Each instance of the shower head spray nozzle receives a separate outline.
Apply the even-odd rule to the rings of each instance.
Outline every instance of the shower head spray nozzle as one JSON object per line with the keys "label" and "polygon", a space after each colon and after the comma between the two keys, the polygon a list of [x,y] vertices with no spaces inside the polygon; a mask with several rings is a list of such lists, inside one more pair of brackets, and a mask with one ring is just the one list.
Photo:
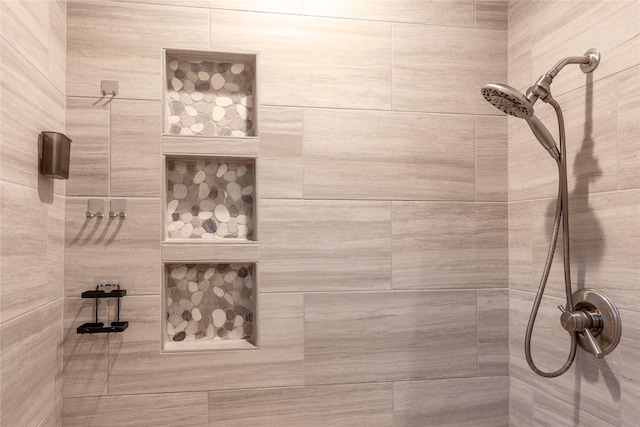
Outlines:
{"label": "shower head spray nozzle", "polygon": [[519,118],[523,118],[532,116],[534,112],[533,106],[523,94],[514,88],[504,84],[491,83],[484,86],[481,90],[483,97],[491,104],[505,113]]}
{"label": "shower head spray nozzle", "polygon": [[534,114],[533,106],[526,96],[517,90],[505,84],[490,83],[484,86],[481,90],[483,97],[492,105],[505,113],[525,120],[538,140],[554,159],[558,160],[560,156],[555,142],[551,134],[538,118]]}

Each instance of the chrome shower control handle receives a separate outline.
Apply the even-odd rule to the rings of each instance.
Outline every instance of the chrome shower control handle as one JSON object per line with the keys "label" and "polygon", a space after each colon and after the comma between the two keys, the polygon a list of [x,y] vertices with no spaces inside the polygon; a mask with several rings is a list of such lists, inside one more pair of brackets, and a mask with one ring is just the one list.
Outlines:
{"label": "chrome shower control handle", "polygon": [[588,350],[597,358],[603,358],[604,354],[600,346],[594,336],[591,330],[600,330],[601,318],[597,312],[589,312],[585,310],[569,311],[560,305],[558,307],[562,313],[560,320],[564,329],[570,332],[577,332],[583,337],[583,341],[586,345]]}
{"label": "chrome shower control handle", "polygon": [[580,334],[585,338],[584,341],[589,348],[588,349],[594,356],[599,359],[604,358],[604,353],[596,339],[591,332],[590,329],[584,329]]}

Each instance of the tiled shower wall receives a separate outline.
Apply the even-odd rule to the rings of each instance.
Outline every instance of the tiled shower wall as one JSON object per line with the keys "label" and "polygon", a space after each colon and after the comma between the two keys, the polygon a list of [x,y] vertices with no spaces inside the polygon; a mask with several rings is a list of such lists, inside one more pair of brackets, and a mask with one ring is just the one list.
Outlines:
{"label": "tiled shower wall", "polygon": [[[480,426],[508,426],[507,151],[507,121],[478,95],[483,82],[506,80],[507,36],[506,3],[499,1],[315,1],[246,2],[157,0],[153,1],[73,1],[68,4],[67,129],[74,142],[65,216],[65,260],[63,413],[65,426],[110,425],[198,426],[447,425],[453,420]],[[258,251],[259,350],[160,354],[162,231],[161,48],[259,52],[260,113]],[[122,319],[131,322],[124,334],[77,336],[75,328],[92,317],[92,305],[78,297],[99,278],[117,277],[129,293],[122,301]],[[127,198],[127,219],[85,218],[88,197]],[[100,80],[119,80],[121,93],[113,100],[99,98]],[[202,250],[214,263],[222,253],[213,245]]]}
{"label": "tiled shower wall", "polygon": [[[590,426],[636,426],[640,417],[640,358],[640,311],[639,307],[640,265],[640,0],[628,1],[568,2],[543,2],[515,1],[509,3],[509,85],[523,90],[564,56],[582,55],[590,47],[600,48],[602,55],[600,66],[592,75],[584,75],[577,66],[568,66],[555,79],[551,91],[563,108],[567,127],[568,172],[569,176],[572,266],[573,287],[598,288],[606,293],[619,308],[623,323],[622,342],[616,350],[600,362],[580,349],[574,368],[558,379],[543,379],[530,372],[523,356],[524,335],[528,315],[543,265],[551,228],[557,176],[554,163],[534,139],[523,120],[509,119],[509,241],[511,320],[510,328],[511,422],[513,426],[569,425]],[[543,369],[554,370],[562,365],[568,352],[568,336],[559,325],[557,305],[563,302],[562,268],[557,261],[548,284],[548,296],[544,299],[533,341],[533,357]],[[535,111],[556,135],[556,122],[551,108],[539,102]]]}
{"label": "tiled shower wall", "polygon": [[60,425],[62,413],[62,345],[63,277],[64,181],[40,177],[38,173],[38,136],[41,131],[65,132],[65,58],[66,2],[62,0],[44,2],[0,2],[0,229],[0,426],[49,426]]}

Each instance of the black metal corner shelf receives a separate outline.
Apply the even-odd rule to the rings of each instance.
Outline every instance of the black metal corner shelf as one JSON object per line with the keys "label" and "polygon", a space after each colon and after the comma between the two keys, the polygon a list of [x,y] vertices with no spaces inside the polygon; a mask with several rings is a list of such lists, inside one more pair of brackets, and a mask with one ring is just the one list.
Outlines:
{"label": "black metal corner shelf", "polygon": [[[128,328],[128,321],[120,321],[120,298],[126,296],[126,290],[121,290],[119,284],[101,284],[96,286],[95,290],[86,291],[81,294],[82,298],[91,298],[95,299],[95,322],[85,323],[77,328],[77,334],[83,334],[106,333],[117,333],[122,332]],[[117,321],[111,322],[110,326],[104,326],[106,325],[98,320],[98,312],[99,300],[103,298],[117,298]],[[108,291],[99,288],[108,288],[106,287],[113,288]]]}

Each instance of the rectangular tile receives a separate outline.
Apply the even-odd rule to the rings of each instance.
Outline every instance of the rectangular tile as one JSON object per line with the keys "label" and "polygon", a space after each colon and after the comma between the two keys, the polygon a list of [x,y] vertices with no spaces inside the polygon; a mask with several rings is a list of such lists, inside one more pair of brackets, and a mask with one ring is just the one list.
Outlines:
{"label": "rectangular tile", "polygon": [[260,112],[261,129],[260,142],[260,150],[259,189],[261,198],[303,198],[304,156],[303,136],[304,126],[304,114],[302,109],[295,108],[263,107]]}
{"label": "rectangular tile", "polygon": [[394,384],[394,426],[436,427],[461,426],[488,427],[509,426],[509,380],[506,376],[495,378],[479,378],[447,379],[413,382],[398,382]]}
{"label": "rectangular tile", "polygon": [[1,175],[2,180],[45,190],[41,192],[54,192],[54,180],[38,175],[38,137],[43,130],[65,132],[65,97],[28,62],[5,41],[3,40],[0,46],[2,80],[0,86],[2,97],[0,101],[0,119],[2,123],[1,135],[3,141],[12,141],[0,147]]}
{"label": "rectangular tile", "polygon": [[232,426],[237,427],[250,427],[258,425],[262,427],[289,425],[300,427],[333,426],[344,426],[346,421],[349,425],[384,426],[388,427],[392,425],[392,384],[362,384],[360,385],[341,385],[248,390],[209,392],[209,423],[218,427]]}
{"label": "rectangular tile", "polygon": [[428,25],[437,25],[463,27],[474,27],[474,2],[470,0],[456,0],[444,2],[436,0],[423,0],[419,2],[404,0],[397,1],[392,3],[380,0],[351,0],[346,2],[339,0],[305,0],[304,5],[304,13],[308,15],[327,16],[351,19],[359,19],[400,22]]}
{"label": "rectangular tile", "polygon": [[[616,77],[611,77],[588,83],[586,87],[556,97],[562,107],[566,126],[567,146],[567,172],[570,178],[569,183],[570,193],[574,195],[589,192],[597,192],[618,190],[617,119],[618,99]],[[552,120],[546,121],[551,127],[555,122],[555,116]]]}
{"label": "rectangular tile", "polygon": [[[83,96],[100,97],[100,80],[119,80],[119,98],[161,100],[161,80],[162,48],[208,49],[209,11],[201,8],[186,8],[128,3],[117,3],[73,2],[68,4],[67,24],[67,95],[72,96]],[[103,36],[110,33],[110,37]]]}
{"label": "rectangular tile", "polygon": [[576,425],[583,427],[612,427],[618,423],[609,423],[583,410],[579,409],[575,403],[566,403],[554,397],[535,390],[533,405],[533,425],[541,427],[550,427]]}
{"label": "rectangular tile", "polygon": [[350,21],[304,16],[211,10],[212,27],[210,49],[260,52],[258,71],[260,78],[261,104],[267,105],[381,109],[389,109],[391,99],[391,23],[364,21]]}
{"label": "rectangular tile", "polygon": [[232,244],[227,243],[207,244],[189,244],[181,243],[175,244],[167,243],[162,245],[162,262],[207,262],[213,260],[221,262],[259,261],[259,256],[258,244],[254,243]]}
{"label": "rectangular tile", "polygon": [[[62,391],[64,398],[75,397],[100,396],[108,394],[107,376],[108,372],[108,334],[77,334],[77,328],[83,324],[95,321],[95,300],[78,297],[64,297],[64,370]],[[106,319],[108,312],[108,300],[103,300],[100,305],[99,318],[106,323],[102,318]],[[113,309],[110,314],[113,316]]]}
{"label": "rectangular tile", "polygon": [[475,116],[475,193],[476,201],[506,201],[508,188],[508,171],[507,167],[508,157],[508,138],[507,117]]}
{"label": "rectangular tile", "polygon": [[66,120],[67,135],[72,139],[69,178],[66,189],[66,195],[71,196],[83,195],[92,196],[107,196],[109,192],[110,144],[109,134],[110,130],[110,105],[91,98],[75,98],[69,97],[67,101]]}
{"label": "rectangular tile", "polygon": [[0,330],[2,337],[1,349],[2,357],[0,395],[3,406],[0,422],[5,426],[31,426],[39,424],[61,400],[62,356],[62,301],[59,299],[51,303],[30,312],[18,318],[2,323]]}
{"label": "rectangular tile", "polygon": [[247,388],[278,387],[303,385],[303,327],[303,298],[301,294],[260,294],[258,302],[258,350],[235,350],[206,352],[160,353],[161,321],[159,296],[128,296],[123,300],[121,317],[131,323],[125,334],[112,334],[109,345],[109,393],[114,395],[125,394],[178,392],[186,390],[193,391],[205,391]]}
{"label": "rectangular tile", "polygon": [[393,109],[428,112],[479,114],[495,114],[495,108],[488,104],[479,94],[480,87],[489,82],[503,82],[507,80],[507,40],[503,32],[491,30],[393,24]]}
{"label": "rectangular tile", "polygon": [[44,76],[48,76],[49,66],[49,46],[50,12],[51,2],[39,1],[5,1],[1,3],[2,11],[2,36],[34,67]]}
{"label": "rectangular tile", "polygon": [[116,1],[138,3],[144,3],[183,6],[203,7],[262,12],[282,13],[293,14],[303,14],[303,0],[270,0],[268,3],[261,0],[237,0],[232,3],[222,0],[113,0]]}
{"label": "rectangular tile", "polygon": [[92,289],[99,279],[119,279],[121,286],[131,294],[160,294],[161,262],[160,240],[161,232],[161,208],[159,199],[127,199],[127,217],[112,218],[108,217],[109,199],[105,200],[105,218],[86,218],[87,198],[74,198],[66,200],[65,253],[65,296],[78,297],[85,290]]}
{"label": "rectangular tile", "polygon": [[478,337],[478,375],[484,377],[509,375],[509,292],[506,288],[499,290],[478,290],[478,310],[477,315],[479,328]]}
{"label": "rectangular tile", "polygon": [[509,397],[510,419],[510,425],[513,427],[533,427],[533,401],[534,389],[525,383],[514,378],[510,378],[509,383]]}
{"label": "rectangular tile", "polygon": [[67,4],[65,0],[56,0],[48,2],[49,6],[49,35],[48,64],[49,62],[48,76],[49,80],[56,86],[61,93],[66,94],[66,26]]}
{"label": "rectangular tile", "polygon": [[260,207],[260,282],[262,292],[321,291],[342,290],[387,289],[391,287],[391,264],[390,207],[388,202],[318,201],[263,200]]}
{"label": "rectangular tile", "polygon": [[533,291],[533,273],[532,269],[533,255],[532,224],[532,202],[528,201],[509,203],[508,216],[509,282],[510,289],[518,289],[528,291]]}
{"label": "rectangular tile", "polygon": [[328,293],[309,293],[305,295],[305,384],[315,384],[381,381],[396,381],[418,379],[473,376],[477,375],[476,302],[475,291],[447,291],[407,292],[392,291],[386,292]]}
{"label": "rectangular tile", "polygon": [[304,194],[306,198],[331,198],[401,200],[474,200],[474,122],[471,116],[450,116],[407,113],[307,109],[305,113]]}
{"label": "rectangular tile", "polygon": [[475,6],[475,24],[476,28],[499,30],[507,31],[508,27],[508,0],[477,0]]}
{"label": "rectangular tile", "polygon": [[508,35],[508,84],[518,90],[525,91],[534,81],[532,74],[531,51],[531,18],[528,17],[517,24],[512,26],[509,30]]}
{"label": "rectangular tile", "polygon": [[[37,190],[22,186],[3,182],[1,186],[0,213],[2,220],[0,227],[0,234],[2,241],[0,266],[2,285],[1,316],[2,323],[56,299],[62,295],[62,282],[55,280],[54,267],[48,263],[48,250],[61,251],[61,237],[54,234],[54,226],[58,222],[52,220],[52,236],[50,249],[48,243],[48,219],[50,207],[40,201]],[[64,202],[56,197],[58,204]],[[57,243],[53,238],[60,238]],[[54,217],[58,219],[57,212]]]}
{"label": "rectangular tile", "polygon": [[158,101],[114,100],[111,104],[110,151],[110,194],[114,197],[160,197],[161,191],[162,170],[160,129],[161,125],[161,105]]}
{"label": "rectangular tile", "polygon": [[177,427],[181,426],[186,427],[207,426],[207,393],[164,393],[162,394],[145,394],[125,396],[108,396],[65,399],[63,410],[63,421],[65,426],[74,427],[109,427],[117,425],[125,425],[133,427],[168,425]]}
{"label": "rectangular tile", "polygon": [[393,269],[393,288],[398,289],[482,288],[506,287],[508,278],[507,229],[507,204],[497,203],[447,203],[425,202],[393,202],[392,211]]}
{"label": "rectangular tile", "polygon": [[618,189],[636,188],[640,187],[640,146],[637,142],[640,138],[640,65],[617,74],[617,88],[618,104],[617,109],[618,173]]}
{"label": "rectangular tile", "polygon": [[620,404],[620,425],[624,427],[631,427],[635,425],[640,417],[640,407],[638,404],[640,397],[640,365],[637,361],[637,356],[640,351],[640,312],[625,310],[620,310],[620,314],[623,324],[623,332],[619,346],[620,350],[621,366],[625,366],[621,371],[621,381],[620,385],[621,389]]}
{"label": "rectangular tile", "polygon": [[37,427],[62,427],[62,399],[56,406],[46,417]]}
{"label": "rectangular tile", "polygon": [[228,139],[223,137],[209,138],[177,137],[170,137],[164,136],[162,139],[162,150],[163,154],[168,155],[172,154],[179,155],[212,156],[225,156],[257,157],[259,153],[259,139],[254,137]]}

